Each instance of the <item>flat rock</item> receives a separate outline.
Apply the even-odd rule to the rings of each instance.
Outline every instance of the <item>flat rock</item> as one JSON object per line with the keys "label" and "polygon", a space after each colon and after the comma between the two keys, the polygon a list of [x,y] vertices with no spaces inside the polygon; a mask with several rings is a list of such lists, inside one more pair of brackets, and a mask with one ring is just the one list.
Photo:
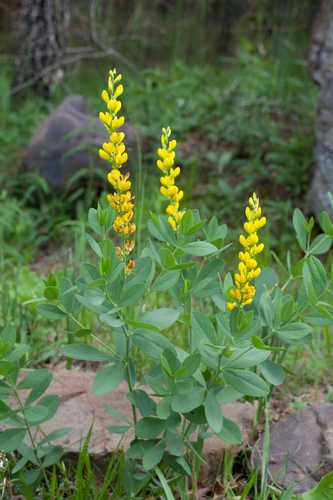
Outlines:
{"label": "flat rock", "polygon": [[[315,405],[301,410],[284,418],[272,425],[270,433],[270,451],[268,469],[270,480],[274,480],[281,487],[288,487],[294,484],[294,493],[300,494],[314,487],[322,476],[333,470],[333,403]],[[263,450],[263,435],[253,449],[251,460],[253,466],[261,462]]]}
{"label": "flat rock", "polygon": [[[51,188],[56,191],[64,190],[68,182],[72,177],[83,169],[87,169],[83,178],[87,179],[91,174],[96,182],[103,183],[101,176],[96,175],[96,169],[105,173],[105,177],[109,169],[109,164],[98,156],[97,151],[108,138],[108,134],[103,124],[89,113],[88,105],[82,96],[74,95],[66,98],[42,123],[31,139],[23,158],[23,166],[25,171],[37,171],[48,183]],[[130,124],[125,124],[121,130],[125,133],[125,143],[130,159],[136,161],[136,136],[134,127]],[[124,167],[124,173],[131,168],[128,162]]]}
{"label": "flat rock", "polygon": [[[114,451],[119,443],[120,435],[108,432],[107,427],[111,425],[125,425],[122,421],[107,412],[103,406],[103,402],[111,406],[132,422],[132,415],[131,406],[126,396],[128,392],[128,385],[124,381],[115,390],[103,396],[95,396],[92,392],[92,384],[97,372],[74,368],[70,371],[60,365],[49,370],[53,373],[53,379],[45,394],[57,394],[60,398],[60,404],[56,415],[49,421],[41,425],[44,432],[48,433],[63,427],[72,427],[72,431],[53,443],[62,445],[66,454],[77,454],[88,432],[93,423],[93,431],[89,446],[90,456],[98,459]],[[224,405],[222,409],[224,416],[236,422],[240,427],[243,433],[243,442],[248,442],[251,426],[256,409],[254,405],[248,403],[234,402]],[[203,453],[209,465],[209,470],[202,470],[202,481],[216,473],[223,450],[232,446],[215,437],[210,437],[205,442]],[[134,436],[133,431],[129,430],[123,436],[121,444],[122,449],[127,449]],[[28,396],[29,391],[21,389],[20,394],[23,400]],[[0,426],[1,431],[5,426]]]}

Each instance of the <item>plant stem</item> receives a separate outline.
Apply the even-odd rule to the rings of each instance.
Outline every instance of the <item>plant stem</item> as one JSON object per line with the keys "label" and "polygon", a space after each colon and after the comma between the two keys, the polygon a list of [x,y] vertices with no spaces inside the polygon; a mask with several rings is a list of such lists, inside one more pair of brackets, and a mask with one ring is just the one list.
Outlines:
{"label": "plant stem", "polygon": [[[128,333],[124,327],[123,326],[123,331],[126,337],[126,358],[125,362],[127,378],[128,387],[130,392],[133,393],[134,389],[132,385],[132,383],[129,365],[130,355],[130,337]],[[133,421],[134,425],[136,424],[137,420],[136,409],[135,405],[131,402],[132,411],[133,417]]]}
{"label": "plant stem", "polygon": [[37,462],[38,462],[40,470],[41,470],[44,477],[44,479],[49,490],[50,485],[45,470],[37,452],[38,450],[38,446],[36,446],[29,424],[25,417],[24,410],[24,406],[21,401],[20,397],[17,391],[15,386],[12,385],[12,389],[14,394],[15,399],[17,402],[22,413],[22,417],[24,421],[25,426],[29,436],[35,457]]}

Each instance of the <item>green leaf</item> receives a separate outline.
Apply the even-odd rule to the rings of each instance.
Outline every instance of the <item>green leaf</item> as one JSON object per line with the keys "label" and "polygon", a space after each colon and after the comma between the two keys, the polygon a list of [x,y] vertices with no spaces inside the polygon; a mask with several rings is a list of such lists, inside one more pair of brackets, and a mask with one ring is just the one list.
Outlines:
{"label": "green leaf", "polygon": [[53,418],[57,411],[60,403],[60,399],[59,396],[55,395],[46,395],[39,400],[38,404],[45,407],[47,410],[47,416],[46,420]]}
{"label": "green leaf", "polygon": [[92,288],[88,290],[90,291],[86,291],[84,296],[80,295],[76,295],[76,299],[82,304],[89,309],[95,312],[105,312],[105,308],[103,308],[103,311],[100,311],[100,307],[103,303],[105,299],[104,293],[100,290],[96,288]]}
{"label": "green leaf", "polygon": [[228,443],[235,444],[240,444],[242,441],[242,433],[238,425],[233,421],[225,417],[223,417],[223,426],[221,432],[217,433],[218,437]]}
{"label": "green leaf", "polygon": [[76,286],[73,286],[70,280],[66,278],[61,278],[59,285],[59,300],[61,304],[65,309],[68,313],[73,313],[75,309],[75,305],[78,306],[78,304],[75,298],[74,292],[78,291],[77,290]]}
{"label": "green leaf", "polygon": [[178,413],[187,413],[191,411],[200,406],[203,402],[205,394],[205,389],[200,386],[196,386],[192,392],[188,393],[181,393],[177,394],[172,397],[171,406],[174,411]]}
{"label": "green leaf", "polygon": [[333,471],[322,477],[320,481],[314,488],[307,492],[303,493],[302,500],[331,500],[333,497]]}
{"label": "green leaf", "polygon": [[179,436],[178,432],[171,430],[168,429],[165,436],[166,444],[169,453],[175,456],[183,456],[184,452],[184,444],[183,439]]}
{"label": "green leaf", "polygon": [[11,452],[17,449],[23,441],[26,433],[26,429],[18,428],[12,428],[1,432],[0,435],[0,447],[1,451],[6,452]]}
{"label": "green leaf", "polygon": [[259,366],[261,372],[263,376],[267,381],[273,385],[277,386],[282,384],[284,380],[285,376],[283,369],[278,365],[272,361],[270,360],[266,360],[260,365]]}
{"label": "green leaf", "polygon": [[96,266],[93,265],[86,262],[82,264],[81,269],[82,276],[85,282],[89,284],[95,282],[101,278],[100,274]]}
{"label": "green leaf", "polygon": [[162,459],[164,453],[165,445],[163,441],[161,441],[150,449],[144,453],[142,462],[144,471],[148,471],[155,467]]}
{"label": "green leaf", "polygon": [[100,315],[100,320],[105,324],[112,327],[113,328],[118,328],[124,325],[125,324],[124,321],[121,320],[113,315],[109,313],[104,313]]}
{"label": "green leaf", "polygon": [[324,291],[327,285],[327,274],[325,268],[319,259],[311,255],[307,260],[308,267],[311,274],[313,286],[316,293],[319,297]]}
{"label": "green leaf", "polygon": [[325,253],[330,249],[332,242],[332,237],[329,236],[325,234],[322,234],[317,236],[311,244],[309,250],[309,254],[316,254],[316,255]]}
{"label": "green leaf", "polygon": [[104,402],[102,402],[103,407],[112,415],[113,415],[120,420],[130,425],[130,421],[123,415],[115,409],[111,407],[111,406]]}
{"label": "green leaf", "polygon": [[311,304],[315,304],[316,303],[318,299],[314,289],[310,269],[307,262],[304,262],[302,273],[303,281],[305,290],[308,298]]}
{"label": "green leaf", "polygon": [[[170,349],[165,349],[161,357],[161,362],[162,368],[169,374],[167,375],[173,376],[174,372],[178,371],[180,367],[180,363],[176,355],[175,351]],[[178,384],[178,386],[176,387],[178,387],[182,384]]]}
{"label": "green leaf", "polygon": [[294,342],[299,340],[308,335],[312,333],[312,327],[304,323],[298,322],[288,323],[279,328],[276,332],[281,339],[287,342]]}
{"label": "green leaf", "polygon": [[39,314],[40,314],[51,321],[53,321],[66,318],[67,314],[61,310],[58,306],[52,304],[48,304],[42,303],[44,304],[39,304],[35,307]]}
{"label": "green leaf", "polygon": [[137,283],[130,287],[131,288],[124,287],[121,293],[120,298],[118,305],[121,307],[132,306],[130,305],[135,305],[145,292],[145,285],[143,284]]}
{"label": "green leaf", "polygon": [[137,329],[144,330],[149,330],[155,332],[159,332],[159,328],[158,328],[152,324],[139,321],[134,321],[126,318],[125,322],[127,324],[137,328]]}
{"label": "green leaf", "polygon": [[156,407],[156,416],[162,419],[165,420],[170,416],[171,412],[171,397],[165,397],[159,401]]}
{"label": "green leaf", "polygon": [[122,434],[126,432],[130,427],[128,426],[113,425],[111,426],[107,426],[107,430],[111,433],[118,434]]}
{"label": "green leaf", "polygon": [[91,228],[100,236],[102,235],[102,230],[98,221],[97,212],[98,211],[94,208],[90,208],[88,212],[88,223]]}
{"label": "green leaf", "polygon": [[227,369],[223,372],[225,381],[232,386],[235,390],[240,392],[246,395],[252,396],[259,397],[267,396],[269,392],[269,388],[262,378],[261,378],[256,374],[250,371],[246,370],[233,370]]}
{"label": "green leaf", "polygon": [[202,405],[187,413],[184,413],[184,417],[191,422],[198,425],[205,424],[207,423],[204,406]]}
{"label": "green leaf", "polygon": [[37,405],[29,407],[24,410],[25,419],[31,426],[39,424],[43,422],[44,421],[48,420],[48,410],[44,406],[37,404]]}
{"label": "green leaf", "polygon": [[223,387],[216,395],[217,400],[220,405],[224,405],[230,402],[232,402],[240,399],[244,396],[241,393],[235,390],[231,387]]}
{"label": "green leaf", "polygon": [[25,405],[29,405],[41,395],[47,388],[50,384],[53,377],[51,373],[46,369],[36,369],[30,373],[25,377],[21,381],[17,386],[17,390],[28,389],[32,389],[28,397],[25,402]]}
{"label": "green leaf", "polygon": [[162,354],[165,349],[173,349],[173,345],[171,343],[167,338],[160,334],[156,332],[152,333],[151,331],[137,331],[137,329],[132,337],[133,344],[140,348],[143,352],[152,358],[159,360]]}
{"label": "green leaf", "polygon": [[61,347],[60,351],[62,355],[66,356],[70,358],[88,361],[102,361],[100,362],[108,361],[112,361],[114,360],[113,356],[107,353],[98,350],[92,346],[85,344],[68,344]]}
{"label": "green leaf", "polygon": [[223,418],[221,411],[220,405],[217,400],[215,393],[211,388],[206,397],[204,404],[205,412],[208,424],[215,433],[219,433],[222,430]]}
{"label": "green leaf", "polygon": [[159,479],[165,494],[166,498],[166,500],[175,500],[169,485],[164,475],[161,470],[157,467],[155,467],[155,472]]}
{"label": "green leaf", "polygon": [[151,324],[157,327],[161,331],[162,331],[168,328],[176,322],[181,314],[181,310],[178,310],[170,308],[160,308],[154,310],[150,312],[145,313],[140,319],[141,322]]}
{"label": "green leaf", "polygon": [[175,257],[169,248],[162,247],[159,251],[159,255],[162,263],[162,266],[168,269],[172,268],[176,263]]}
{"label": "green leaf", "polygon": [[60,460],[63,454],[63,448],[59,445],[55,446],[52,446],[50,451],[49,452],[44,458],[43,463],[43,467],[45,468],[55,464],[56,463]]}
{"label": "green leaf", "polygon": [[306,251],[307,235],[306,229],[305,228],[306,220],[304,216],[301,211],[297,208],[296,208],[293,215],[293,223],[296,234],[297,240],[300,246],[304,252]]}
{"label": "green leaf", "polygon": [[264,292],[269,291],[276,286],[279,282],[279,278],[276,272],[272,268],[268,267],[267,268],[263,268],[258,278],[255,279],[255,285],[256,293],[254,299],[255,303],[259,303],[261,296]]}
{"label": "green leaf", "polygon": [[272,300],[270,295],[267,291],[261,295],[259,304],[260,306],[260,312],[264,321],[265,326],[267,326],[272,329],[274,325],[274,312]]}
{"label": "green leaf", "polygon": [[102,252],[100,246],[93,237],[88,234],[85,235],[89,245],[94,252],[98,257],[102,258]]}
{"label": "green leaf", "polygon": [[152,291],[164,291],[168,290],[174,286],[177,282],[179,279],[180,275],[180,271],[178,270],[169,270],[164,272],[157,278],[152,287]]}
{"label": "green leaf", "polygon": [[146,257],[141,256],[140,258],[136,259],[135,266],[134,270],[128,275],[125,287],[126,288],[133,286],[135,284],[143,284],[147,282],[151,282],[153,278],[154,272],[154,268],[155,268],[153,260],[151,256],[144,256]]}
{"label": "green leaf", "polygon": [[0,360],[0,375],[6,377],[7,377],[13,372],[15,368],[15,364],[9,361],[5,360]]}
{"label": "green leaf", "polygon": [[314,326],[321,326],[319,327],[329,326],[333,324],[333,315],[331,314],[327,311],[324,312],[327,314],[323,315],[320,311],[316,310],[304,315],[304,320],[308,323],[309,323]]}
{"label": "green leaf", "polygon": [[64,436],[69,433],[72,429],[72,427],[66,427],[64,428],[58,429],[50,433],[43,438],[39,443],[39,445],[42,445],[46,443],[50,443],[51,441],[56,440]]}
{"label": "green leaf", "polygon": [[269,356],[271,352],[264,351],[260,349],[252,348],[247,347],[239,349],[240,348],[235,348],[231,356],[226,359],[224,364],[228,368],[238,368],[236,369],[245,368],[249,368],[257,365],[261,363],[266,360]]}
{"label": "green leaf", "polygon": [[213,324],[207,316],[199,311],[197,311],[192,313],[191,318],[192,331],[193,335],[194,344],[194,348],[197,347],[208,339],[212,344],[216,345],[218,342],[217,334],[215,328]]}
{"label": "green leaf", "polygon": [[101,396],[116,389],[124,378],[124,369],[123,365],[120,361],[110,365],[106,366],[95,376],[92,387],[92,392],[97,396]]}
{"label": "green leaf", "polygon": [[0,400],[0,421],[3,420],[5,420],[10,414],[14,414],[14,412],[12,410],[4,401]]}
{"label": "green leaf", "polygon": [[279,306],[279,318],[281,323],[285,323],[290,320],[293,314],[294,310],[294,302],[291,296],[287,295],[282,298],[282,299]]}
{"label": "green leaf", "polygon": [[199,353],[195,353],[195,354],[188,356],[184,361],[180,369],[175,372],[174,375],[175,377],[180,376],[185,377],[189,377],[195,373],[199,367],[201,361],[201,357]]}
{"label": "green leaf", "polygon": [[53,300],[57,299],[59,294],[59,290],[57,286],[52,286],[54,287],[46,287],[44,291],[44,297],[49,300]]}
{"label": "green leaf", "polygon": [[322,229],[328,236],[333,236],[333,225],[327,212],[325,211],[324,211],[320,213],[319,218],[319,222]]}
{"label": "green leaf", "polygon": [[2,329],[1,334],[1,338],[4,344],[8,342],[12,345],[16,342],[16,338],[17,332],[16,327],[12,325],[8,325]]}
{"label": "green leaf", "polygon": [[181,229],[183,233],[184,234],[188,234],[188,232],[193,225],[194,221],[192,210],[186,210],[186,211],[181,222]]}
{"label": "green leaf", "polygon": [[152,414],[153,407],[155,404],[147,394],[143,390],[137,389],[127,394],[127,398],[140,412],[143,418],[144,417],[148,417]]}
{"label": "green leaf", "polygon": [[211,254],[217,252],[217,247],[206,241],[197,241],[195,242],[189,243],[183,246],[179,247],[185,253],[194,256],[206,256]]}
{"label": "green leaf", "polygon": [[135,435],[140,438],[147,439],[151,439],[157,437],[164,430],[166,421],[158,418],[151,417],[147,417],[140,420],[135,426]]}

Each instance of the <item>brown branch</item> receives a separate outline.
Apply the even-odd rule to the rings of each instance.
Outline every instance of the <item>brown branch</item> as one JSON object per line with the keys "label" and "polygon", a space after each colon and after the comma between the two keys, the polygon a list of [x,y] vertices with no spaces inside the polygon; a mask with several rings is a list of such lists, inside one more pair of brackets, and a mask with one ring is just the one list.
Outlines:
{"label": "brown branch", "polygon": [[45,68],[33,77],[29,79],[24,82],[13,87],[9,93],[2,97],[3,100],[38,82],[39,80],[53,71],[64,65],[71,64],[85,58],[98,59],[106,57],[111,56],[119,60],[125,64],[132,69],[135,73],[139,75],[139,72],[135,66],[123,56],[113,49],[109,49],[105,51],[95,52],[86,52],[80,53],[74,56],[55,63]]}

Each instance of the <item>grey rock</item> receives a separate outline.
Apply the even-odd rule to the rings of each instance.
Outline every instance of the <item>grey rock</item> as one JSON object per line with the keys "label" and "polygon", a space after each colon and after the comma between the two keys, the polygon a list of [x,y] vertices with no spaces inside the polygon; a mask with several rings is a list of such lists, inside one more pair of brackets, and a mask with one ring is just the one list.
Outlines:
{"label": "grey rock", "polygon": [[[109,170],[110,164],[98,157],[98,150],[108,138],[108,134],[103,124],[97,119],[90,116],[88,106],[83,97],[79,95],[74,95],[66,98],[42,123],[31,139],[23,160],[24,171],[38,171],[42,177],[46,180],[52,189],[58,192],[64,190],[69,180],[82,169],[86,169],[84,179],[93,174],[95,182],[102,185],[106,182],[106,175]],[[125,133],[125,144],[130,159],[136,161],[136,136],[134,127],[130,124],[125,124],[121,130]],[[124,173],[130,169],[129,161],[123,167]]]}
{"label": "grey rock", "polygon": [[[268,467],[269,480],[275,479],[278,485],[287,488],[294,483],[294,493],[300,494],[314,487],[322,476],[333,470],[333,404],[320,404],[309,407],[287,417],[272,425],[270,433],[270,451]],[[263,435],[256,444],[253,450],[251,460],[253,466],[261,463],[263,451]]]}
{"label": "grey rock", "polygon": [[327,193],[329,191],[333,192],[333,0],[324,0],[321,7],[319,14],[315,22],[313,31],[309,57],[309,67],[315,82],[319,84],[322,90],[322,96],[318,103],[316,127],[316,145],[314,153],[316,164],[315,171],[309,195],[314,213],[318,216],[322,210],[326,210],[333,217],[333,211],[330,205]]}

